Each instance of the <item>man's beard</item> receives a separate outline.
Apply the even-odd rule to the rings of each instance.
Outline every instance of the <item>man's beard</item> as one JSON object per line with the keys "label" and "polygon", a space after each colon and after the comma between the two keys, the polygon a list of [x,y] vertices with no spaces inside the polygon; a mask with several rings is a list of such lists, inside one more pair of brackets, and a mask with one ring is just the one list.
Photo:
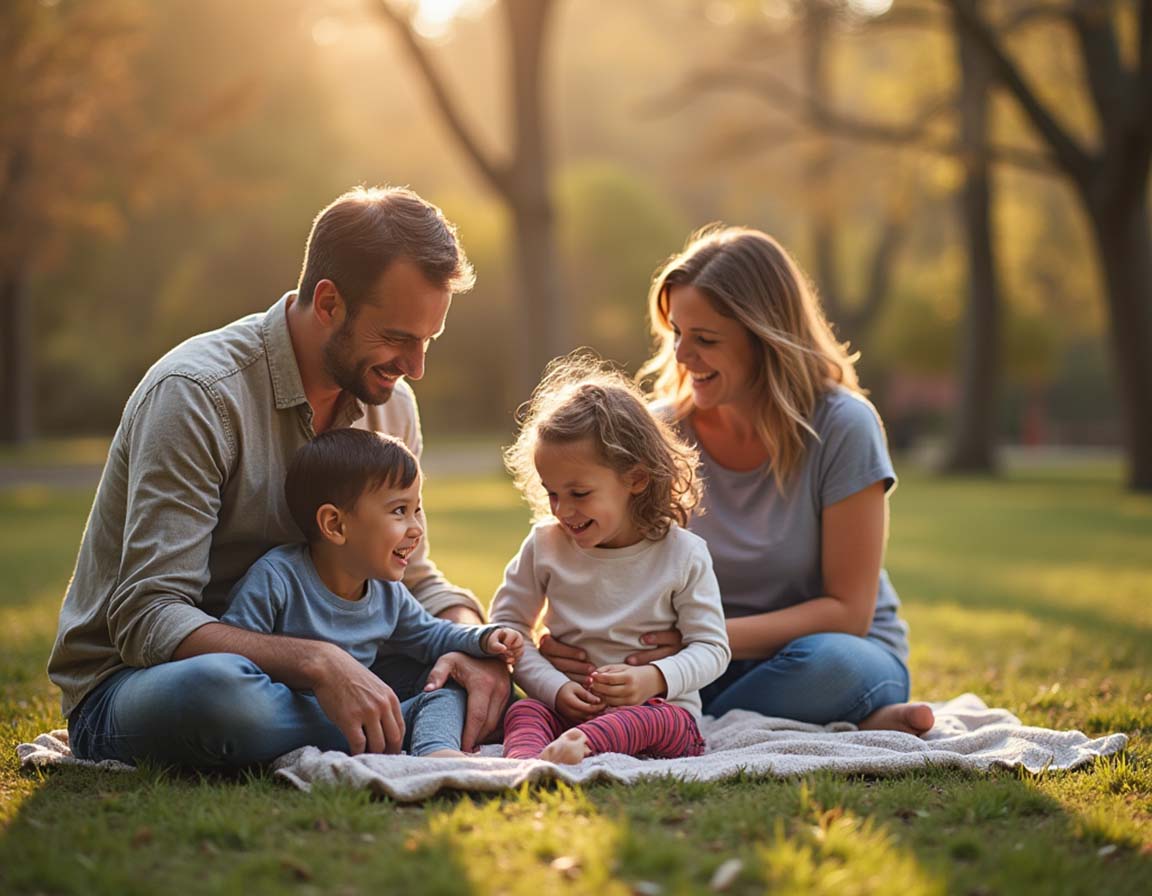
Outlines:
{"label": "man's beard", "polygon": [[[378,391],[371,388],[370,381],[373,377],[372,368],[365,362],[352,362],[353,342],[351,330],[352,318],[348,317],[325,344],[322,351],[324,368],[338,386],[362,402],[369,405],[382,405],[392,397],[393,387],[381,387]],[[384,365],[381,370],[389,376],[401,377],[403,372],[390,365]]]}

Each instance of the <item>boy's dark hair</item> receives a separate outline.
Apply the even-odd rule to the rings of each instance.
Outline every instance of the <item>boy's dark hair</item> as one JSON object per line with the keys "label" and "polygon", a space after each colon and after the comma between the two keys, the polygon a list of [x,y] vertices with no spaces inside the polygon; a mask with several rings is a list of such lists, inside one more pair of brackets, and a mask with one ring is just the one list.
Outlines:
{"label": "boy's dark hair", "polygon": [[409,449],[399,440],[376,432],[346,428],[324,432],[299,448],[290,463],[285,480],[285,494],[292,517],[310,543],[321,538],[315,515],[321,506],[329,503],[343,510],[351,510],[361,496],[382,487],[399,489],[411,487],[419,472],[418,462]]}

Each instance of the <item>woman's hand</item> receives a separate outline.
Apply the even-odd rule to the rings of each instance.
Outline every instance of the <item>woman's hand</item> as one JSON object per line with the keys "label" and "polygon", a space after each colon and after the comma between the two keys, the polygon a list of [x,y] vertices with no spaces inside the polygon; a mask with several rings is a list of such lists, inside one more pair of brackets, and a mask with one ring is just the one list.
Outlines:
{"label": "woman's hand", "polygon": [[674,628],[668,630],[648,633],[642,636],[641,640],[644,644],[652,645],[651,649],[639,651],[626,657],[625,661],[628,665],[637,666],[645,666],[657,660],[671,656],[679,652],[683,646],[683,638],[681,632]]}
{"label": "woman's hand", "polygon": [[568,675],[588,676],[595,670],[595,666],[587,661],[587,655],[583,650],[572,647],[554,638],[546,632],[540,639],[538,650],[558,670]]}
{"label": "woman's hand", "polygon": [[667,687],[663,674],[658,667],[652,665],[636,666],[615,664],[602,666],[590,675],[590,689],[592,693],[603,700],[605,704],[612,707],[623,706],[637,706],[652,698],[666,693]]}

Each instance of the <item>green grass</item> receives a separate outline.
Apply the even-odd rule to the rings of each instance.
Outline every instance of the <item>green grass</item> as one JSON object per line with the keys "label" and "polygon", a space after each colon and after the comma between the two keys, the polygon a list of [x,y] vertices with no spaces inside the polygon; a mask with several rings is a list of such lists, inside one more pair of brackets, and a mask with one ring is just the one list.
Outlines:
{"label": "green grass", "polygon": [[[91,493],[35,489],[0,494],[0,893],[510,893],[685,893],[705,891],[718,866],[735,857],[743,864],[728,893],[930,893],[1148,893],[1152,859],[1152,499],[1125,494],[1112,467],[1016,472],[1007,481],[943,480],[907,475],[893,499],[893,530],[888,565],[913,629],[912,672],[917,697],[940,700],[969,689],[1034,725],[1131,734],[1129,751],[1076,773],[969,775],[945,769],[882,779],[820,775],[784,781],[749,778],[708,785],[670,782],[532,790],[497,798],[454,795],[409,808],[336,788],[300,794],[263,776],[200,779],[148,770],[128,775],[64,769],[43,775],[18,771],[13,744],[60,723],[55,694],[42,673],[59,603],[84,523]],[[489,596],[525,531],[525,512],[504,480],[436,477],[427,493],[436,560],[452,578]]]}

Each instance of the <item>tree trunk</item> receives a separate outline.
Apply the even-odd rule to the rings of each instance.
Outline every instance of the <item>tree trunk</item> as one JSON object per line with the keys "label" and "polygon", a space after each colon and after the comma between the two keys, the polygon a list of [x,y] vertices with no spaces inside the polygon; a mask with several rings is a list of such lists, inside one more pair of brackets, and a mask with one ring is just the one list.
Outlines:
{"label": "tree trunk", "polygon": [[996,423],[1000,357],[1000,302],[992,228],[992,185],[987,142],[990,90],[993,78],[985,55],[962,28],[956,32],[956,48],[961,75],[960,114],[960,137],[965,175],[959,198],[967,250],[967,298],[960,357],[960,393],[945,467],[949,472],[990,473],[995,471]]}
{"label": "tree trunk", "polygon": [[1125,445],[1128,462],[1128,486],[1134,490],[1152,493],[1152,212],[1146,195],[1126,214],[1118,215],[1115,210],[1090,207],[1090,217],[1104,278],[1109,309],[1109,329],[1125,432]]}
{"label": "tree trunk", "polygon": [[548,36],[554,3],[537,0],[506,0],[504,10],[511,57],[509,71],[514,137],[513,161],[507,172],[507,191],[504,197],[512,214],[520,310],[523,314],[521,331],[525,335],[516,374],[521,400],[533,390],[547,361],[571,348],[560,287],[554,205],[551,193],[551,156],[545,109]]}
{"label": "tree trunk", "polygon": [[570,348],[560,293],[555,240],[554,214],[550,201],[523,201],[518,195],[516,204],[512,206],[514,253],[517,274],[518,306],[524,314],[519,326],[521,336],[519,359],[515,369],[518,402],[525,400],[539,381],[541,372],[550,360]]}
{"label": "tree trunk", "polygon": [[33,405],[33,382],[30,315],[25,278],[19,270],[0,278],[0,444],[24,444],[31,440],[34,426]]}

